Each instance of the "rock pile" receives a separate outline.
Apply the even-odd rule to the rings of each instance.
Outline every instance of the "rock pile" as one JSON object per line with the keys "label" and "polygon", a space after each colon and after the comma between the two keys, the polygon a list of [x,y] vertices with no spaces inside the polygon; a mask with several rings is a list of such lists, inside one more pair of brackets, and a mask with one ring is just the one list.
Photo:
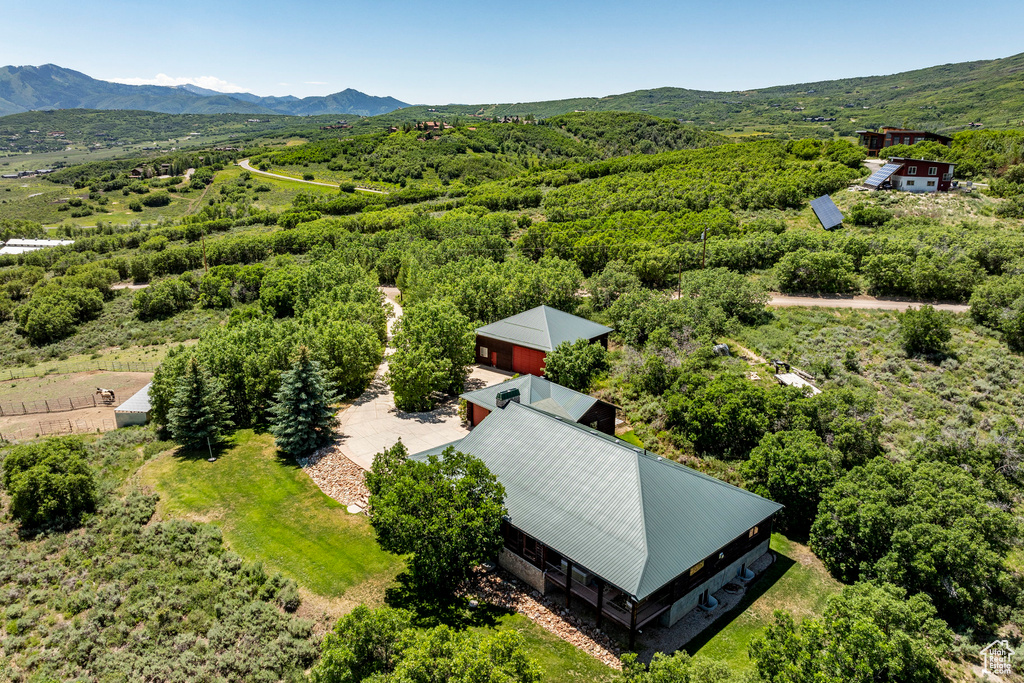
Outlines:
{"label": "rock pile", "polygon": [[543,628],[615,669],[622,669],[620,658],[621,651],[606,634],[588,625],[569,611],[562,608],[499,568],[491,571],[478,571],[463,593],[468,597],[473,597],[521,613]]}
{"label": "rock pile", "polygon": [[297,458],[298,463],[325,494],[344,505],[356,505],[366,510],[369,494],[365,485],[363,469],[342,454],[337,444],[329,444],[305,458]]}

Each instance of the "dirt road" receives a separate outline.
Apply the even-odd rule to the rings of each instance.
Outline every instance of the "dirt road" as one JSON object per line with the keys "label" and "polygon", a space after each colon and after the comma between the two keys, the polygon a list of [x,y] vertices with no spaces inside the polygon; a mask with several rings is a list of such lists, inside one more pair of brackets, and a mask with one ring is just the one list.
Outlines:
{"label": "dirt road", "polygon": [[969,306],[964,304],[944,304],[940,303],[932,304],[928,302],[887,299],[881,299],[867,295],[860,295],[843,297],[835,296],[831,297],[823,296],[797,296],[777,294],[772,294],[768,305],[774,307],[818,307],[842,309],[868,309],[902,311],[924,305],[932,305],[935,309],[958,313],[969,311]]}
{"label": "dirt road", "polygon": [[[237,163],[243,169],[255,174],[279,179],[325,187],[338,188],[338,184],[315,181],[304,180],[278,174],[271,173],[254,168],[249,164],[249,159],[243,159]],[[356,187],[357,191],[368,193],[383,194],[387,194],[387,192],[368,188]]]}

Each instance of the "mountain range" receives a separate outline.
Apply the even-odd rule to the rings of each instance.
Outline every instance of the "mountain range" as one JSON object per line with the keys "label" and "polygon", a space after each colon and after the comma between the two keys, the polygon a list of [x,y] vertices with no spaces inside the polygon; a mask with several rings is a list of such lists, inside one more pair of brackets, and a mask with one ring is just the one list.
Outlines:
{"label": "mountain range", "polygon": [[0,116],[18,112],[59,109],[136,110],[173,114],[334,115],[375,116],[394,112],[390,118],[413,120],[449,116],[498,117],[532,114],[540,119],[576,111],[614,111],[639,112],[686,121],[702,128],[751,132],[772,127],[820,127],[822,135],[851,135],[857,128],[897,125],[949,132],[967,127],[1024,127],[1024,53],[1000,59],[947,64],[889,75],[859,77],[729,92],[703,91],[670,87],[599,97],[521,103],[412,106],[391,97],[375,97],[350,89],[324,97],[263,97],[247,93],[222,93],[192,85],[174,87],[125,85],[98,80],[72,70],[53,65],[0,68]]}
{"label": "mountain range", "polygon": [[341,114],[368,116],[384,114],[410,105],[391,97],[376,97],[351,89],[325,96],[301,98],[291,97],[263,97],[247,93],[222,93],[191,85],[179,86],[129,85],[99,80],[82,73],[55,65],[49,64],[40,66],[0,66],[0,116],[34,110],[61,109],[137,110],[176,114],[221,114],[225,113],[302,115]]}

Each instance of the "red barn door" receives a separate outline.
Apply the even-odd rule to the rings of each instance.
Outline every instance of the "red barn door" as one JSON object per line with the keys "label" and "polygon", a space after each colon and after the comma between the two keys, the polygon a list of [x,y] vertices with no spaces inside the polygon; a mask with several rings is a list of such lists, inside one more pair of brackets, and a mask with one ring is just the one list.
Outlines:
{"label": "red barn door", "polygon": [[522,374],[530,374],[538,376],[543,376],[543,371],[545,364],[545,352],[513,345],[513,371]]}

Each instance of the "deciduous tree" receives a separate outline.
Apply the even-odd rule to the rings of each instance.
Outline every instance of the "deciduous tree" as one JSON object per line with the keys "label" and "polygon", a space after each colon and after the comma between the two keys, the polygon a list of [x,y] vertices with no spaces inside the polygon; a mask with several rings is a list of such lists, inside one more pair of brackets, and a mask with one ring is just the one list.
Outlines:
{"label": "deciduous tree", "polygon": [[448,592],[465,580],[474,566],[496,556],[501,547],[500,523],[506,512],[504,504],[504,489],[480,459],[448,447],[440,457],[432,456],[426,461],[410,460],[404,445],[400,442],[392,448],[376,456],[371,470],[365,477],[370,492],[369,507],[371,521],[382,547],[391,552],[412,555],[409,566],[414,585],[421,590]]}

